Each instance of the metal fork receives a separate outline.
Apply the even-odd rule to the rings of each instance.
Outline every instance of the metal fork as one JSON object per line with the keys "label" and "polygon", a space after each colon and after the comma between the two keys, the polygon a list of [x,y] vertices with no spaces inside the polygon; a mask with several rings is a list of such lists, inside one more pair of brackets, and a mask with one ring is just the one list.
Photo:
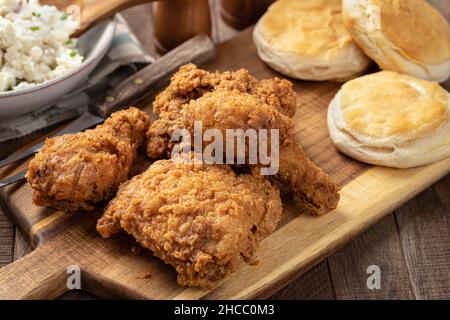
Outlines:
{"label": "metal fork", "polygon": [[27,171],[27,169],[25,169],[17,174],[8,178],[1,180],[0,181],[0,189],[7,186],[19,181],[23,179]]}

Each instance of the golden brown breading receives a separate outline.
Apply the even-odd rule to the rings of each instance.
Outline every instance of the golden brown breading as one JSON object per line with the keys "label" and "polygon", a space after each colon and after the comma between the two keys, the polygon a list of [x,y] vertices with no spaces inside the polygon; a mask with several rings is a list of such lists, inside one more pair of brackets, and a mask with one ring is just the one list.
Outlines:
{"label": "golden brown breading", "polygon": [[193,135],[195,121],[201,122],[203,131],[210,129],[220,129],[224,137],[227,129],[255,129],[258,133],[260,129],[279,129],[280,146],[279,155],[279,171],[274,178],[291,188],[298,203],[312,212],[319,215],[328,212],[336,207],[339,200],[339,186],[325,173],[310,160],[301,148],[293,140],[292,130],[293,126],[292,119],[284,115],[274,108],[262,102],[255,96],[237,91],[230,91],[218,90],[207,94],[183,106],[178,119],[168,131],[170,135],[175,129],[180,128],[186,129]]}
{"label": "golden brown breading", "polygon": [[167,157],[167,152],[174,146],[170,142],[170,134],[167,133],[173,123],[178,117],[183,105],[193,99],[197,99],[206,93],[217,90],[228,90],[232,91],[236,90],[242,93],[248,93],[257,97],[257,98],[278,110],[285,115],[291,117],[295,114],[296,108],[296,96],[291,82],[277,78],[258,81],[247,70],[243,69],[233,72],[227,71],[223,73],[211,73],[201,69],[191,63],[180,68],[178,72],[174,74],[168,87],[156,97],[153,107],[155,113],[159,116],[158,120],[154,122],[147,133],[148,143],[147,149],[149,157],[153,159],[159,159]]}
{"label": "golden brown breading", "polygon": [[280,168],[279,172],[275,178],[284,185],[288,186],[293,192],[295,202],[306,209],[311,213],[318,215],[322,215],[334,210],[337,206],[340,199],[340,186],[327,174],[319,167],[314,164],[308,157],[301,147],[291,139],[285,139],[280,146]]}
{"label": "golden brown breading", "polygon": [[109,204],[102,218],[98,221],[97,229],[103,237],[109,237],[122,229],[134,236],[137,241],[150,250],[158,257],[175,268],[178,274],[178,284],[185,286],[209,286],[234,271],[239,263],[251,259],[259,240],[274,231],[281,217],[282,206],[278,190],[266,180],[248,175],[238,175],[225,165],[196,165],[192,163],[176,162],[172,159],[158,161],[151,165],[146,172],[121,185],[116,197]]}
{"label": "golden brown breading", "polygon": [[219,90],[206,94],[202,97],[184,105],[182,109],[179,113],[179,117],[182,121],[183,128],[193,131],[195,121],[201,122],[204,129],[209,129],[214,128],[222,130],[225,135],[225,129],[269,129],[276,128],[280,130],[280,135],[286,137],[292,134],[293,124],[292,119],[282,114],[278,110],[267,104],[262,102],[256,97],[250,94],[233,91]]}
{"label": "golden brown breading", "polygon": [[137,149],[142,143],[150,122],[149,116],[145,113],[134,108],[113,113],[104,123],[91,130],[75,134],[70,134],[53,138],[47,139],[45,145],[30,163],[26,177],[33,190],[33,203],[40,206],[48,206],[67,211],[85,210],[89,211],[94,209],[95,204],[111,197],[118,188],[120,184],[126,180],[136,155]]}
{"label": "golden brown breading", "polygon": [[293,84],[286,80],[277,78],[271,79],[267,79],[259,81],[250,74],[248,70],[244,69],[240,69],[236,71],[228,71],[221,73],[217,72],[213,73],[200,69],[195,64],[188,64],[179,68],[179,71],[172,76],[169,86],[157,96],[153,105],[154,112],[159,115],[166,112],[178,112],[183,104],[188,103],[190,100],[199,98],[206,93],[220,89],[229,90],[237,90],[243,93],[249,93],[256,96],[264,102],[276,108],[285,115],[291,117],[295,114],[296,108],[296,96],[293,90]]}

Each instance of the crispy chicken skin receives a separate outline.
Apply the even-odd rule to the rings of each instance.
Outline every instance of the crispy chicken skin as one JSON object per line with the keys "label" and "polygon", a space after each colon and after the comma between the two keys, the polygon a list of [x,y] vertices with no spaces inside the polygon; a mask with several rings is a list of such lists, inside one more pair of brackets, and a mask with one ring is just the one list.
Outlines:
{"label": "crispy chicken skin", "polygon": [[339,200],[339,193],[340,187],[324,172],[309,159],[300,146],[293,141],[293,123],[292,119],[284,115],[276,109],[260,100],[255,96],[237,91],[218,90],[207,94],[183,106],[177,119],[172,124],[168,131],[170,135],[176,129],[186,129],[193,135],[195,121],[201,122],[203,130],[212,129],[220,129],[223,135],[226,136],[226,129],[255,129],[258,133],[258,129],[278,129],[280,141],[279,158],[279,171],[273,178],[291,189],[298,204],[306,208],[312,213],[319,215],[329,212],[336,207]]}
{"label": "crispy chicken skin", "polygon": [[83,210],[90,211],[94,209],[96,204],[113,196],[120,184],[126,180],[136,155],[137,149],[142,143],[150,122],[149,115],[135,108],[130,108],[115,113],[102,124],[93,129],[81,133],[65,135],[53,138],[47,139],[45,145],[30,163],[26,177],[32,188],[33,203],[40,206],[48,206],[59,209],[69,211]]}
{"label": "crispy chicken skin", "polygon": [[182,122],[182,127],[193,133],[194,129],[194,122],[198,121],[202,123],[203,130],[212,129],[220,129],[225,137],[226,129],[255,129],[258,133],[258,129],[278,129],[280,141],[279,156],[279,171],[274,178],[291,189],[297,203],[315,214],[320,215],[335,209],[339,201],[339,193],[340,187],[320,168],[310,160],[299,145],[293,141],[293,123],[292,119],[284,115],[274,108],[262,102],[253,95],[231,91],[218,90],[204,95],[204,96],[185,105],[179,115]]}
{"label": "crispy chicken skin", "polygon": [[244,174],[238,175],[225,165],[197,165],[171,159],[158,161],[151,165],[147,171],[122,184],[115,198],[110,202],[103,216],[97,223],[97,229],[102,236],[107,238],[123,229],[134,237],[140,244],[149,249],[158,257],[175,268],[178,275],[178,283],[183,286],[196,286],[209,287],[235,270],[240,261],[249,261],[254,253],[259,240],[275,230],[282,213],[282,206],[278,190],[265,179]]}
{"label": "crispy chicken skin", "polygon": [[340,199],[340,186],[327,174],[319,167],[314,164],[299,145],[295,143],[292,139],[289,138],[280,143],[280,157],[279,155],[280,168],[279,172],[275,178],[284,185],[288,186],[292,190],[295,202],[308,210],[311,214],[322,215],[328,213],[336,208]]}
{"label": "crispy chicken skin", "polygon": [[277,78],[272,79],[258,80],[251,75],[247,70],[243,69],[233,72],[227,71],[223,73],[211,73],[198,68],[193,64],[189,64],[180,68],[178,72],[174,74],[168,87],[157,96],[153,105],[154,113],[158,115],[159,119],[152,124],[147,133],[148,142],[147,151],[150,158],[155,159],[160,159],[166,157],[168,152],[172,147],[168,131],[172,123],[179,117],[179,113],[183,105],[194,99],[198,98],[209,92],[221,89],[226,90],[252,94],[262,101],[278,110],[285,115],[291,117],[295,114],[296,108],[296,96],[291,82]]}

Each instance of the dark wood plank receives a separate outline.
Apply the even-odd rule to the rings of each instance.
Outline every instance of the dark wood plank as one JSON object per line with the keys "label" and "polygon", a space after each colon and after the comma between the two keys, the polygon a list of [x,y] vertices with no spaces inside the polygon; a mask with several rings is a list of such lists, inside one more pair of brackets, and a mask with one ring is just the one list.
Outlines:
{"label": "dark wood plank", "polygon": [[[402,254],[402,250],[393,216],[389,215],[347,246],[328,258],[329,267],[334,290],[337,299],[410,299],[414,298],[413,292],[408,275],[408,270]],[[372,265],[376,265],[380,267],[381,271],[381,290],[369,290],[367,287],[367,280],[369,276],[366,269]]]}
{"label": "dark wood plank", "polygon": [[278,300],[329,300],[334,299],[333,288],[330,280],[328,264],[326,260],[325,260],[281,290],[272,296],[271,299]]}
{"label": "dark wood plank", "polygon": [[435,185],[433,187],[438,196],[440,200],[441,204],[447,207],[450,207],[450,175],[449,175],[443,179]]}
{"label": "dark wood plank", "polygon": [[418,299],[446,299],[450,298],[450,208],[449,200],[450,186],[450,176],[448,176],[433,187],[427,190],[414,199],[397,210],[395,214],[398,225],[403,252],[406,259],[413,288],[415,294]]}
{"label": "dark wood plank", "polygon": [[4,266],[8,264],[12,261],[12,257],[14,241],[14,228],[13,226],[6,216],[3,210],[0,207],[0,267]]}

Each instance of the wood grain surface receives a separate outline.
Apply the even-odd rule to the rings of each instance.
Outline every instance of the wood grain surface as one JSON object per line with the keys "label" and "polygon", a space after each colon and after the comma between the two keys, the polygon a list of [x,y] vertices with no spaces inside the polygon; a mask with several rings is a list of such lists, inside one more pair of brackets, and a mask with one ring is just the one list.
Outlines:
{"label": "wood grain surface", "polygon": [[[397,298],[401,299],[412,298],[448,298],[450,290],[449,277],[450,261],[449,235],[450,191],[450,178],[448,176],[382,220],[354,241],[275,294],[272,298],[299,299],[321,299],[325,298],[348,299]],[[0,213],[0,264],[4,265],[27,254],[31,249],[26,240],[10,223],[4,215]],[[125,14],[148,49],[152,52],[152,43],[148,28],[142,27],[151,25],[151,10],[148,5],[129,10]],[[373,264],[380,265],[382,272],[382,290],[368,290],[365,284],[367,278],[366,267]],[[221,41],[232,36],[235,33],[216,18],[213,25],[213,33],[216,41]],[[75,298],[88,299],[96,297],[82,292],[70,292],[61,298]],[[308,134],[298,136],[310,151],[314,153],[323,152],[320,148],[314,150],[307,140]],[[448,0],[435,2],[448,11],[450,4]],[[318,98],[328,99],[332,92],[325,93],[317,91]],[[319,164],[332,171],[333,167],[325,162]],[[90,288],[85,288],[104,297],[104,292],[96,292]],[[339,180],[344,183],[347,179],[344,174]],[[212,1],[213,14],[217,3]],[[55,293],[62,289],[55,287]],[[293,280],[296,274],[289,275]],[[112,245],[122,239],[116,239]],[[313,88],[318,84],[310,84]]]}

